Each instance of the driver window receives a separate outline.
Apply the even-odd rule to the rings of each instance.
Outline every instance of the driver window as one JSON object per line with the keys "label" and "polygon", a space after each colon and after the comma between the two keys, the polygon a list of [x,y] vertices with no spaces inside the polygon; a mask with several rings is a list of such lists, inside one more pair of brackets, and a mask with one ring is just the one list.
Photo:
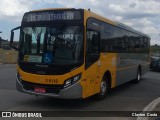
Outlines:
{"label": "driver window", "polygon": [[97,20],[93,18],[89,18],[87,22],[86,40],[86,67],[85,65],[86,69],[97,61],[98,61],[98,60],[100,56],[100,43],[101,33],[100,35],[101,30],[100,32],[101,25],[100,21]]}

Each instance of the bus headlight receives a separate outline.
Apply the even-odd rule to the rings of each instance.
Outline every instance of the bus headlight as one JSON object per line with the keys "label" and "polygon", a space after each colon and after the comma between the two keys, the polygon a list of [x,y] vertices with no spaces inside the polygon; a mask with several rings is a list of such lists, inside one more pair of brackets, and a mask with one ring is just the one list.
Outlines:
{"label": "bus headlight", "polygon": [[73,80],[70,79],[68,80],[66,80],[64,85],[64,89],[65,88],[71,85],[71,81]]}
{"label": "bus headlight", "polygon": [[81,78],[81,73],[71,78],[66,80],[64,83],[64,88],[66,88],[78,82]]}

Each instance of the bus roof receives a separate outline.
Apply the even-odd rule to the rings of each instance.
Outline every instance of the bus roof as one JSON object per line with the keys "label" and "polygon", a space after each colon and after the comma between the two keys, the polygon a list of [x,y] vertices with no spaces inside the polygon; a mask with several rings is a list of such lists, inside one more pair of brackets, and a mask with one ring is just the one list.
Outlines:
{"label": "bus roof", "polygon": [[149,38],[151,38],[149,36],[143,33],[136,30],[132,28],[131,27],[119,22],[115,21],[115,23],[118,25],[115,25],[121,28],[125,29],[129,31],[131,31],[140,35],[145,36]]}
{"label": "bus roof", "polygon": [[105,17],[104,17],[92,12],[93,11],[87,10],[84,11],[92,13],[89,15],[92,17],[96,17],[97,19],[97,16],[99,20],[112,24],[113,26],[117,26],[118,27],[132,32],[146,37],[151,38],[149,36],[132,28],[131,27],[119,22],[115,21],[113,21]]}
{"label": "bus roof", "polygon": [[121,28],[135,33],[146,37],[151,38],[149,36],[132,28],[122,23],[108,19],[108,18],[101,16],[89,10],[83,9],[68,8],[44,8],[46,9],[42,9],[30,11],[31,12],[40,12],[45,11],[60,10],[83,10],[87,12],[90,12],[90,16],[92,17],[96,17],[100,20],[108,23]]}
{"label": "bus roof", "polygon": [[[59,10],[78,10],[80,9],[70,8],[45,8],[43,9],[33,10],[29,12],[39,12],[46,11]],[[81,8],[81,10],[82,10],[82,9]]]}

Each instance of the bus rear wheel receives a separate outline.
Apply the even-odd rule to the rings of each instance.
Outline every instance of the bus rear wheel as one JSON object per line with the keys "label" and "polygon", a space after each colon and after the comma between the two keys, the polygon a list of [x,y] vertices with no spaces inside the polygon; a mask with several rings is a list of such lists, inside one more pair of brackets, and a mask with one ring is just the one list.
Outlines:
{"label": "bus rear wheel", "polygon": [[95,95],[95,99],[97,100],[101,100],[105,98],[108,94],[110,88],[109,83],[109,77],[106,75],[105,75],[102,80],[100,86],[100,92]]}
{"label": "bus rear wheel", "polygon": [[141,69],[139,67],[137,71],[137,76],[135,80],[134,79],[134,83],[139,83],[139,82],[141,78]]}

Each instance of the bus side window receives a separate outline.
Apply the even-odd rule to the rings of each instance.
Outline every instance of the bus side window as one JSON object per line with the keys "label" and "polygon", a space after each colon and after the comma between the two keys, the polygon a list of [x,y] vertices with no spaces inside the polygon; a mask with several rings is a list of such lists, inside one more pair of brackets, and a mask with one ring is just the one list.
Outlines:
{"label": "bus side window", "polygon": [[89,30],[87,32],[87,53],[90,54],[99,54],[99,46],[100,48],[99,44],[100,38],[100,33],[97,32],[99,31]]}

